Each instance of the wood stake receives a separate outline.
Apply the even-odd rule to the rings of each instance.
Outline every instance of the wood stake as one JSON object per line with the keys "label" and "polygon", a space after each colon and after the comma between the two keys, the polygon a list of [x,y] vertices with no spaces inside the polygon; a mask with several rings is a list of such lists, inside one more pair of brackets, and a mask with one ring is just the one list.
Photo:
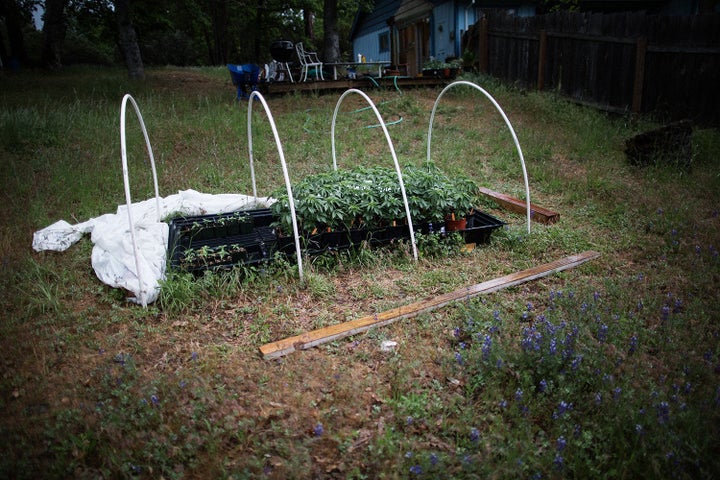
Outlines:
{"label": "wood stake", "polygon": [[559,260],[454,291],[431,299],[418,302],[336,325],[319,329],[264,345],[260,349],[264,359],[272,359],[280,357],[301,349],[306,349],[363,332],[372,328],[387,325],[401,319],[414,317],[422,313],[437,309],[455,301],[467,299],[481,294],[485,294],[547,276],[553,273],[572,268],[600,256],[599,252],[587,251],[580,254],[569,256]]}
{"label": "wood stake", "polygon": [[[497,204],[506,209],[518,213],[526,213],[527,209],[526,202],[516,198],[500,193],[491,190],[483,187],[479,187],[480,193],[493,199]],[[531,219],[544,224],[552,224],[558,221],[560,214],[544,208],[531,203]]]}

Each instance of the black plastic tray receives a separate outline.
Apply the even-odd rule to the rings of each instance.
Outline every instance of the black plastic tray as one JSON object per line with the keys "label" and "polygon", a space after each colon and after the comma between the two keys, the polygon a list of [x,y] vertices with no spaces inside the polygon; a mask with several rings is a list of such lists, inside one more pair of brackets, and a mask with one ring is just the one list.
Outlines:
{"label": "black plastic tray", "polygon": [[[272,260],[277,251],[292,260],[295,254],[295,245],[293,236],[279,236],[273,226],[275,219],[269,209],[247,210],[252,219],[252,229],[245,234],[231,234],[221,228],[213,230],[214,236],[198,235],[193,225],[212,225],[222,219],[236,218],[236,212],[214,215],[207,215],[175,218],[170,221],[168,248],[171,267],[197,273],[207,270],[227,269],[240,264],[253,265]],[[372,246],[379,246],[410,238],[408,225],[380,228],[325,232],[301,237],[301,247],[307,255],[317,255],[327,251],[355,248],[366,242]],[[506,224],[487,213],[476,211],[471,215],[467,215],[467,228],[459,231],[466,243],[482,244],[488,242],[493,231]],[[416,225],[415,230],[424,233],[442,234],[442,221],[431,224]]]}

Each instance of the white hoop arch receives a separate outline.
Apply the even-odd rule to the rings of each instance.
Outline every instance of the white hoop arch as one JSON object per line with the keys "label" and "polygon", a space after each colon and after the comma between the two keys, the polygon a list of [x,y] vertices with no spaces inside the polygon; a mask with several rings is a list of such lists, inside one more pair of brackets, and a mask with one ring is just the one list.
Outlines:
{"label": "white hoop arch", "polygon": [[262,104],[268,117],[278,151],[289,201],[297,260],[299,277],[302,282],[303,278],[303,270],[301,250],[295,210],[293,194],[286,162],[276,126],[271,112],[263,96],[257,91],[253,91],[250,95],[248,101],[248,116],[247,120],[248,130],[248,144],[252,186],[254,199],[257,201],[257,192],[254,165],[252,142],[252,108],[254,98],[257,98]]}
{"label": "white hoop arch", "polygon": [[459,85],[465,85],[476,89],[483,93],[487,98],[496,108],[504,120],[511,134],[517,149],[521,164],[524,180],[526,199],[527,229],[529,234],[531,227],[531,210],[529,184],[525,163],[522,151],[515,132],[510,122],[505,113],[497,102],[486,90],[474,83],[468,81],[460,80],[447,85],[438,96],[433,107],[428,130],[427,143],[427,162],[430,162],[431,143],[432,133],[432,129],[434,118],[438,104],[442,96],[450,89]]}
{"label": "white hoop arch", "polygon": [[157,221],[161,222],[161,215],[159,191],[155,161],[147,130],[138,106],[132,95],[127,94],[122,98],[120,118],[121,158],[122,164],[124,187],[130,233],[135,261],[136,273],[139,285],[137,301],[144,307],[148,306],[146,294],[142,288],[143,283],[140,266],[138,245],[136,239],[131,207],[132,202],[131,198],[127,157],[126,138],[126,106],[128,101],[131,103],[138,119],[141,127],[150,161],[155,194],[157,217]]}
{"label": "white hoop arch", "polygon": [[418,262],[418,255],[411,215],[401,171],[394,147],[388,132],[386,125],[373,101],[363,92],[357,89],[349,89],[342,94],[338,100],[333,115],[331,127],[331,145],[333,165],[334,170],[337,170],[337,166],[335,140],[335,127],[337,115],[341,104],[344,98],[353,93],[357,93],[367,101],[375,114],[387,140],[394,163],[402,196],[408,224],[414,260]]}

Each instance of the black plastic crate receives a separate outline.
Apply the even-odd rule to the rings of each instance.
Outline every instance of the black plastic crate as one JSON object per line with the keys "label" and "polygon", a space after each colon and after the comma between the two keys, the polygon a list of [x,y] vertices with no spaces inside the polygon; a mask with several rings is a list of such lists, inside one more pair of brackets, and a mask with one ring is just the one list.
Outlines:
{"label": "black plastic crate", "polygon": [[489,242],[491,234],[495,229],[503,227],[506,223],[486,213],[474,210],[473,214],[467,216],[467,224],[465,229],[460,231],[466,243],[484,244]]}
{"label": "black plastic crate", "polygon": [[[269,209],[259,209],[243,212],[251,215],[251,230],[241,234],[233,234],[229,229],[211,228],[214,224],[228,223],[227,219],[239,218],[238,212],[215,215],[180,217],[171,220],[168,247],[171,267],[197,273],[206,270],[227,269],[240,264],[253,265],[272,260],[277,251],[292,260],[296,252],[294,238],[290,236],[278,236],[273,226],[275,219]],[[401,225],[372,229],[359,229],[325,232],[304,236],[300,239],[302,251],[308,255],[316,255],[332,250],[358,248],[365,242],[372,246],[380,246],[401,240],[410,240],[408,225]],[[466,243],[487,243],[494,229],[502,227],[505,223],[486,213],[477,211],[467,217],[467,228],[459,231]],[[442,234],[441,222],[414,226],[416,232]],[[205,224],[214,236],[198,235]]]}

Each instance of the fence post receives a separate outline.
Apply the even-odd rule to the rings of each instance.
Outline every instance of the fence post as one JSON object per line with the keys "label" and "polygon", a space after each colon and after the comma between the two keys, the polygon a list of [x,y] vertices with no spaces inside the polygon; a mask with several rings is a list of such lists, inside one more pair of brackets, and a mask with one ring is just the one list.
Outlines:
{"label": "fence post", "polygon": [[539,42],[538,61],[537,90],[541,91],[544,89],[545,73],[545,67],[547,55],[547,32],[543,28],[540,32]]}
{"label": "fence post", "polygon": [[483,17],[480,22],[479,43],[479,69],[480,73],[488,73],[488,59],[489,55],[488,34],[488,22],[487,17]]}
{"label": "fence post", "polygon": [[648,42],[646,37],[638,37],[636,44],[636,51],[635,68],[633,92],[632,109],[632,113],[640,113],[642,104],[643,89],[644,81],[645,60]]}

